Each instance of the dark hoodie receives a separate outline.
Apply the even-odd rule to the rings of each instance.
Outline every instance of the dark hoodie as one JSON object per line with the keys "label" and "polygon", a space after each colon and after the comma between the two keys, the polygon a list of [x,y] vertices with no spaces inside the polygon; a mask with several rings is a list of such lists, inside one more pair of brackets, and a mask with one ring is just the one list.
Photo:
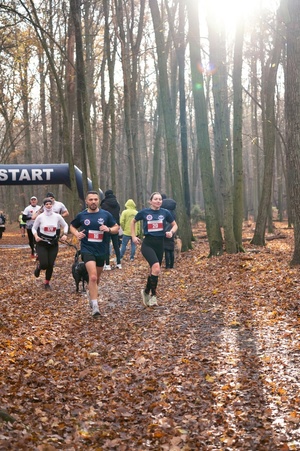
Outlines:
{"label": "dark hoodie", "polygon": [[120,225],[120,206],[117,200],[115,195],[114,195],[112,190],[107,190],[105,193],[105,197],[101,202],[101,208],[106,211],[110,212],[115,219],[118,225]]}
{"label": "dark hoodie", "polygon": [[174,220],[176,220],[176,212],[175,214],[176,206],[176,201],[170,198],[164,198],[162,204],[162,208],[169,210],[171,214],[172,215]]}

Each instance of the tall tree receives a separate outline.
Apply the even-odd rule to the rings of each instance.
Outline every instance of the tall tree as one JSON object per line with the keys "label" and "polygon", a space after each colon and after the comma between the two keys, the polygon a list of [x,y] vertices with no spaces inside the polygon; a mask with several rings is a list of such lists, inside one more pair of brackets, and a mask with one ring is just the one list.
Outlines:
{"label": "tall tree", "polygon": [[274,35],[274,43],[272,52],[266,64],[262,87],[263,105],[262,111],[263,119],[263,141],[265,154],[264,163],[264,171],[262,189],[254,235],[251,242],[256,245],[265,245],[265,233],[269,209],[271,200],[274,166],[275,142],[275,136],[276,132],[275,123],[275,90],[277,73],[282,47],[282,37],[279,20],[277,19],[277,24]]}
{"label": "tall tree", "polygon": [[233,202],[232,179],[231,148],[231,141],[229,123],[228,80],[227,67],[226,44],[226,36],[223,21],[219,20],[219,26],[216,28],[216,16],[211,10],[208,19],[210,54],[211,63],[215,69],[212,78],[212,87],[214,103],[214,127],[215,149],[215,178],[219,187],[222,201],[221,207],[219,210],[222,215],[222,222],[224,233],[225,248],[227,253],[235,253],[237,250],[234,233],[233,224]]}
{"label": "tall tree", "polygon": [[[143,205],[143,192],[141,162],[139,145],[138,122],[138,103],[137,94],[138,90],[139,56],[140,47],[143,34],[144,24],[144,18],[145,0],[138,1],[138,6],[131,1],[127,3],[120,0],[115,0],[116,16],[119,30],[118,35],[121,45],[122,64],[124,87],[124,104],[125,126],[127,141],[130,175],[130,181],[132,197],[134,197],[139,205]],[[138,18],[135,16],[138,12]]]}
{"label": "tall tree", "polygon": [[156,44],[158,63],[159,81],[160,93],[162,101],[162,110],[163,114],[166,140],[167,159],[170,177],[172,192],[177,202],[177,219],[183,247],[186,250],[191,247],[191,241],[192,235],[190,222],[187,215],[184,203],[183,193],[178,161],[176,139],[176,132],[175,115],[173,109],[169,84],[168,75],[164,36],[163,31],[164,30],[158,5],[157,0],[149,0],[150,9],[154,28]]}
{"label": "tall tree", "polygon": [[187,125],[186,102],[186,88],[185,90],[186,82],[185,55],[186,51],[185,26],[185,2],[179,2],[178,9],[179,7],[178,22],[178,44],[177,49],[179,88],[179,100],[180,122],[180,136],[181,144],[182,166],[182,178],[184,194],[184,201],[188,217],[190,217],[191,209],[190,190],[188,156],[188,144]]}
{"label": "tall tree", "polygon": [[243,201],[244,197],[243,192],[244,183],[243,170],[243,156],[242,133],[243,116],[242,97],[242,77],[243,55],[244,25],[244,17],[238,17],[235,39],[234,59],[233,78],[233,152],[234,172],[233,195],[233,224],[235,240],[237,244],[237,250],[241,251],[243,250],[242,239],[242,227],[244,215]]}
{"label": "tall tree", "polygon": [[76,47],[76,64],[77,100],[77,110],[80,132],[80,138],[82,146],[83,178],[85,193],[87,190],[87,162],[88,160],[92,183],[95,189],[99,187],[96,165],[95,154],[92,143],[90,116],[90,104],[88,96],[88,92],[86,82],[86,75],[85,66],[81,24],[81,0],[70,0],[70,7],[72,18],[74,23]]}
{"label": "tall tree", "polygon": [[287,153],[287,174],[290,199],[294,223],[294,249],[291,264],[296,265],[300,265],[300,162],[300,131],[299,127],[300,107],[300,48],[299,44],[300,40],[300,4],[299,0],[282,0],[281,4],[283,15],[286,25],[286,46],[287,56],[285,101],[286,117]]}
{"label": "tall tree", "polygon": [[197,142],[200,162],[202,185],[205,208],[206,227],[207,231],[210,249],[210,255],[220,255],[223,251],[223,243],[219,219],[214,181],[209,139],[207,110],[205,97],[203,87],[204,86],[203,75],[199,69],[201,66],[200,41],[199,12],[199,4],[193,0],[187,0],[189,31],[190,63],[191,65],[192,87],[194,102],[196,130],[197,132]]}

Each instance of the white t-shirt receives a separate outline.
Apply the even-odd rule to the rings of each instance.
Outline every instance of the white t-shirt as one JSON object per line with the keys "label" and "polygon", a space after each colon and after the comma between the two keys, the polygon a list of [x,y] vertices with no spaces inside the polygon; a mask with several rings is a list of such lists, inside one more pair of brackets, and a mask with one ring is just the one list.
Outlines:
{"label": "white t-shirt", "polygon": [[57,213],[61,215],[65,212],[67,211],[67,209],[66,207],[62,202],[58,201],[55,200],[53,204],[53,212]]}
{"label": "white t-shirt", "polygon": [[[29,205],[24,209],[23,213],[25,216],[29,216],[30,217],[42,207],[38,205],[35,206]],[[27,229],[31,229],[33,225],[34,221],[35,220],[30,219],[26,221],[26,227]]]}
{"label": "white t-shirt", "polygon": [[39,228],[41,234],[47,237],[52,238],[56,236],[56,231],[62,227],[64,228],[64,233],[67,234],[68,230],[68,225],[62,216],[58,214],[53,212],[52,214],[48,215],[44,213],[40,214],[35,220],[32,229],[33,234],[37,233]]}

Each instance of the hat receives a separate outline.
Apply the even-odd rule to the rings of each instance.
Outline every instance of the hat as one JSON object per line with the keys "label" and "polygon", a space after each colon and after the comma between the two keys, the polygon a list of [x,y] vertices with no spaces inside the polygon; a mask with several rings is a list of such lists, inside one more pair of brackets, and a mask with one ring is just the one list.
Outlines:
{"label": "hat", "polygon": [[48,197],[47,197],[43,199],[43,205],[44,205],[49,202],[50,203],[52,204],[52,199]]}
{"label": "hat", "polygon": [[113,191],[112,190],[108,190],[106,191],[105,192],[105,196],[112,195],[113,193]]}
{"label": "hat", "polygon": [[37,200],[37,197],[33,196],[29,199],[32,200]]}
{"label": "hat", "polygon": [[46,195],[46,198],[52,197],[55,198],[54,194],[52,192],[48,192]]}

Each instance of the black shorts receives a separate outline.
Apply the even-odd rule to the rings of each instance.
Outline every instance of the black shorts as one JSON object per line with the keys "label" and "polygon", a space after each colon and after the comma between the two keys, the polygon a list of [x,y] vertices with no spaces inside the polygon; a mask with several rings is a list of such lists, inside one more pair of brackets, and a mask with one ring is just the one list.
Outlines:
{"label": "black shorts", "polygon": [[154,237],[150,235],[146,235],[142,243],[141,250],[142,254],[152,268],[153,264],[158,263],[161,265],[163,257],[164,251],[164,237]]}
{"label": "black shorts", "polygon": [[95,261],[97,267],[103,267],[104,265],[106,260],[106,256],[95,256],[91,254],[87,253],[82,253],[81,256],[83,262],[86,263],[90,261]]}

